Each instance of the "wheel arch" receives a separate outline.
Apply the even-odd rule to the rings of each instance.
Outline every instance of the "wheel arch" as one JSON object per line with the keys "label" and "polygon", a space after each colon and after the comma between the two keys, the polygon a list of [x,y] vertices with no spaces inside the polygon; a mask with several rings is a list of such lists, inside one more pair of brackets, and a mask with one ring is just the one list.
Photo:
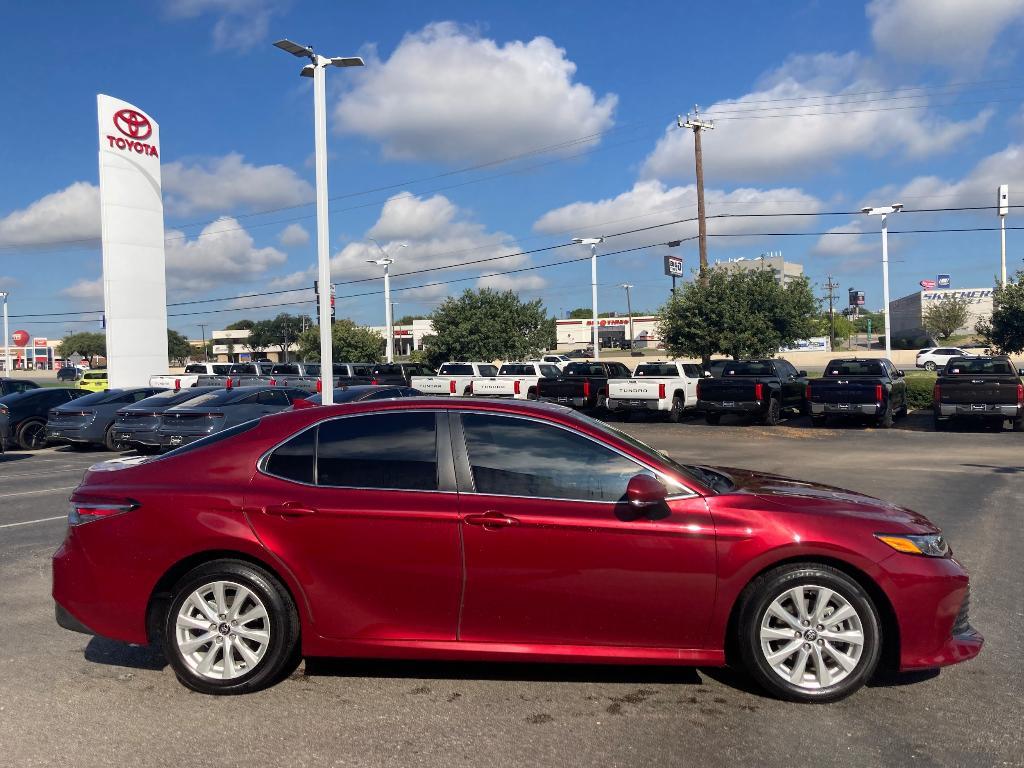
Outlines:
{"label": "wheel arch", "polygon": [[823,565],[833,567],[853,579],[868,593],[878,612],[882,628],[882,642],[880,667],[891,672],[899,668],[900,630],[894,607],[888,596],[875,580],[861,569],[842,559],[815,554],[801,556],[795,555],[770,563],[751,575],[747,582],[737,595],[730,609],[723,646],[728,664],[733,665],[739,663],[739,651],[737,647],[740,609],[751,586],[759,577],[775,569],[789,565]]}

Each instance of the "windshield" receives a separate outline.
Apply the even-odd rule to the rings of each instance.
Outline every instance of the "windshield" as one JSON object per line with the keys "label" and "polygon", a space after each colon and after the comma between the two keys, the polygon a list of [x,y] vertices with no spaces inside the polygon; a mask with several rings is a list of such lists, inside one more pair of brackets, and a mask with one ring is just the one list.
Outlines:
{"label": "windshield", "polygon": [[748,361],[746,362],[735,362],[727,364],[723,367],[722,374],[723,377],[737,376],[772,376],[774,373],[771,363],[767,361]]}
{"label": "windshield", "polygon": [[1008,359],[995,359],[973,358],[971,359],[954,359],[948,364],[944,373],[948,375],[1013,375],[1014,371]]}
{"label": "windshield", "polygon": [[851,376],[880,376],[885,375],[885,369],[881,362],[876,360],[835,360],[829,362],[824,373],[824,377]]}

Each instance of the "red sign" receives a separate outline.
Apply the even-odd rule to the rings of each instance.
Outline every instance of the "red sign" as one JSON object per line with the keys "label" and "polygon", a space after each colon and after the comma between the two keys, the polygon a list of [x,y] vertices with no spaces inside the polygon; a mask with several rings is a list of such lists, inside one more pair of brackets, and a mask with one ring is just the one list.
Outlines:
{"label": "red sign", "polygon": [[12,333],[11,337],[15,345],[19,347],[23,347],[27,346],[30,337],[27,331],[21,330],[17,330]]}
{"label": "red sign", "polygon": [[39,348],[43,348],[47,346],[48,340],[45,338],[36,337],[33,341],[33,346]]}
{"label": "red sign", "polygon": [[127,109],[123,109],[114,114],[113,120],[115,127],[122,133],[132,139],[141,140],[147,139],[152,133],[152,127],[148,118],[135,110]]}
{"label": "red sign", "polygon": [[927,290],[935,289],[936,285],[936,281],[934,280],[927,279],[919,281],[919,285],[923,288]]}

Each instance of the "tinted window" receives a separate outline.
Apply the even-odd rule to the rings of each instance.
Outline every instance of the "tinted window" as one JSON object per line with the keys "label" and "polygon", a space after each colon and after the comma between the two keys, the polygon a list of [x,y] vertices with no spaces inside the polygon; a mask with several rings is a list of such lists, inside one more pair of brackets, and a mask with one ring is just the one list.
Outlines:
{"label": "tinted window", "polygon": [[634,373],[634,377],[673,377],[678,375],[677,368],[675,365],[664,363],[652,363],[648,364],[642,364],[637,367]]}
{"label": "tinted window", "polygon": [[320,365],[318,364],[308,363],[304,365],[305,375],[310,376],[320,376]]}
{"label": "tinted window", "polygon": [[955,359],[950,361],[945,371],[945,375],[1011,375],[1015,373],[1008,360],[1002,359]]}
{"label": "tinted window", "polygon": [[466,375],[473,375],[473,369],[471,365],[442,365],[437,375],[445,376]]}
{"label": "tinted window", "polygon": [[267,460],[265,470],[269,473],[287,479],[310,484],[314,483],[314,474],[316,439],[317,430],[313,428],[305,431],[294,437],[276,449]]}
{"label": "tinted window", "polygon": [[434,413],[389,413],[343,418],[320,424],[317,463],[317,481],[319,485],[404,490],[437,490],[436,430]]}
{"label": "tinted window", "polygon": [[372,367],[367,365],[363,365],[359,366],[353,366],[353,375],[362,376],[370,376],[372,372]]}
{"label": "tinted window", "polygon": [[191,399],[187,403],[189,407],[201,407],[219,405],[234,399],[235,395],[234,390],[226,389],[217,389],[217,390],[203,394]]}
{"label": "tinted window", "polygon": [[297,364],[280,364],[274,366],[271,371],[272,375],[299,375],[299,370]]}
{"label": "tinted window", "polygon": [[497,375],[498,371],[497,367],[493,365],[480,365],[479,368],[481,376],[485,376],[489,377]]}
{"label": "tinted window", "polygon": [[872,360],[855,361],[851,360],[837,360],[835,361],[830,361],[825,370],[824,377],[849,376],[881,376],[886,372],[882,361]]}
{"label": "tinted window", "polygon": [[94,380],[104,380],[107,378],[107,374],[104,370],[103,372],[87,373],[83,374],[83,379]]}
{"label": "tinted window", "polygon": [[700,366],[695,364],[684,364],[683,369],[684,375],[691,378],[702,378],[702,372]]}
{"label": "tinted window", "polygon": [[278,390],[266,390],[257,394],[257,402],[262,405],[283,406],[289,405],[290,401],[284,391]]}
{"label": "tinted window", "polygon": [[770,376],[775,374],[770,362],[764,361],[751,361],[749,362],[739,362],[727,364],[722,368],[722,377],[739,376]]}
{"label": "tinted window", "polygon": [[213,365],[213,371],[214,375],[227,375],[230,369],[230,365],[223,364],[221,365]]}
{"label": "tinted window", "polygon": [[204,374],[207,372],[207,368],[205,364],[190,364],[185,367],[184,372],[186,374]]}
{"label": "tinted window", "polygon": [[550,378],[556,378],[561,375],[561,371],[554,365],[545,364],[540,366],[540,372],[543,377]]}
{"label": "tinted window", "polygon": [[586,363],[569,363],[564,370],[566,376],[592,376],[601,377],[605,376],[605,369],[598,364]]}
{"label": "tinted window", "polygon": [[622,501],[629,479],[644,471],[638,464],[586,438],[563,429],[531,420],[483,414],[463,414],[462,418],[470,463],[477,492],[498,495],[612,502]]}
{"label": "tinted window", "polygon": [[613,363],[611,373],[612,377],[629,378],[632,376],[632,372],[628,367],[621,363]]}
{"label": "tinted window", "polygon": [[185,402],[199,396],[203,391],[194,391],[187,389],[183,390],[170,390],[158,393],[139,401],[139,405],[143,406],[158,407],[168,407]]}
{"label": "tinted window", "polygon": [[940,348],[935,351],[935,355],[958,355],[962,354],[961,350],[953,348]]}
{"label": "tinted window", "polygon": [[533,366],[520,364],[507,364],[501,366],[498,372],[498,376],[507,376],[511,375],[518,376],[523,376],[531,374],[534,372]]}

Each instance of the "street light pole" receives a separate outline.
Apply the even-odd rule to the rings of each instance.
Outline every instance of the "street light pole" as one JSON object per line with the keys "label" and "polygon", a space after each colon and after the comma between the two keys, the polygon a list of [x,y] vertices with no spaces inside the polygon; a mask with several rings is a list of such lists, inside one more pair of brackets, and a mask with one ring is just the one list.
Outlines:
{"label": "street light pole", "polygon": [[604,237],[590,238],[578,238],[573,238],[574,243],[579,244],[588,245],[591,251],[592,293],[592,311],[594,359],[599,359],[600,355],[599,348],[599,333],[597,299],[597,245],[603,242]]}
{"label": "street light pole", "polygon": [[631,308],[630,291],[634,286],[631,284],[625,283],[620,286],[626,291],[627,310],[629,333],[630,348],[632,348],[634,338],[633,329],[633,324]]}
{"label": "street light pole", "polygon": [[882,249],[883,283],[883,294],[885,326],[885,350],[887,358],[891,358],[891,322],[889,302],[889,268],[887,237],[887,216],[903,209],[903,203],[894,203],[888,206],[872,207],[861,208],[861,212],[870,216],[875,215],[881,216]]}
{"label": "street light pole", "polygon": [[1006,231],[1005,227],[1008,210],[1008,185],[999,185],[997,197],[998,207],[998,211],[1000,219],[1001,243],[1001,285],[1005,288],[1007,281],[1006,250]]}
{"label": "street light pole", "polygon": [[[370,238],[382,255],[381,259],[367,261],[384,267],[384,289],[386,332],[386,363],[393,363],[394,336],[393,327],[393,310],[390,298],[390,273],[389,269],[394,260],[375,239]],[[401,248],[408,247],[405,243],[401,243],[396,247]]]}
{"label": "street light pole", "polygon": [[[338,57],[330,58],[314,53],[312,46],[301,46],[287,39],[274,42],[275,46],[295,56],[309,59],[311,63],[303,67],[300,76],[313,77],[317,241],[319,285],[329,288],[331,284],[329,249],[328,195],[327,166],[325,72],[327,66],[347,67],[365,65],[361,57]],[[331,306],[328,301],[321,301],[319,314],[320,334],[321,400],[323,405],[333,405],[333,364]]]}
{"label": "street light pole", "polygon": [[0,296],[3,301],[3,323],[4,345],[5,374],[11,376],[10,337],[8,323],[8,291],[1,291]]}

